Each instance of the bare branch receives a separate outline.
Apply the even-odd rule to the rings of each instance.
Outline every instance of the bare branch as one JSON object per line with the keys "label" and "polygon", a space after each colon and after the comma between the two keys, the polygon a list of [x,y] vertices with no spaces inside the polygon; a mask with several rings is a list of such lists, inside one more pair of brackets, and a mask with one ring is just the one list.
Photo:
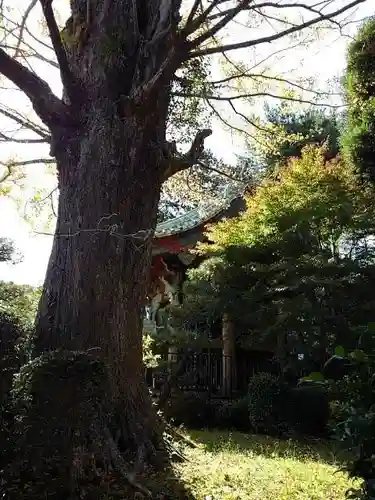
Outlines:
{"label": "bare branch", "polygon": [[274,135],[274,132],[256,123],[248,117],[243,113],[237,110],[237,109],[231,100],[229,103],[231,107],[235,114],[239,116],[251,126],[262,132],[267,133],[265,134],[270,134]]}
{"label": "bare branch", "polygon": [[7,117],[11,119],[23,127],[27,128],[41,137],[45,140],[49,142],[50,138],[48,131],[43,130],[43,128],[38,126],[19,113],[15,110],[10,111],[9,108],[3,110],[0,106],[0,113]]}
{"label": "bare branch", "polygon": [[18,57],[21,44],[23,40],[23,36],[28,18],[32,11],[36,5],[38,0],[32,0],[28,7],[27,8],[22,18],[19,30],[18,38],[17,43],[14,54],[14,57]]}
{"label": "bare branch", "polygon": [[196,164],[204,150],[204,140],[212,134],[212,129],[203,129],[197,133],[193,142],[188,152],[182,155],[178,155],[174,144],[172,145],[168,144],[167,158],[164,178],[164,182],[166,180],[178,172],[189,168]]}
{"label": "bare branch", "polygon": [[294,87],[304,92],[312,93],[312,94],[324,96],[329,95],[333,95],[338,96],[342,94],[336,93],[325,92],[307,88],[298,83],[281,77],[275,76],[259,73],[250,73],[239,71],[239,73],[234,75],[229,76],[220,80],[214,81],[208,81],[206,85],[213,86],[219,86],[229,82],[233,80],[237,80],[240,78],[247,78],[255,80],[260,79],[268,80],[286,84],[292,87]]}
{"label": "bare branch", "polygon": [[[259,9],[270,7],[270,8],[281,9],[300,8],[316,14],[320,16],[321,20],[324,19],[324,14],[319,10],[315,8],[317,6],[309,6],[303,3],[287,3],[281,4],[274,2],[264,2],[262,3],[250,5],[242,10],[253,10],[257,11]],[[238,8],[231,8],[213,15],[209,16],[208,20],[211,20],[225,16],[232,13]]]}
{"label": "bare branch", "polygon": [[24,166],[38,164],[52,164],[56,163],[55,159],[49,158],[37,158],[29,160],[24,160],[9,162],[0,162],[0,163],[3,167],[10,168]]}
{"label": "bare branch", "polygon": [[219,120],[224,125],[229,129],[239,132],[241,134],[243,134],[253,140],[259,144],[263,146],[266,146],[255,136],[254,136],[247,131],[229,123],[213,105],[209,100],[206,100],[207,105],[210,107],[214,114]]}
{"label": "bare branch", "polygon": [[[58,191],[58,187],[55,187],[44,197],[37,201],[37,204],[40,205],[45,202],[45,201],[50,200],[50,204],[51,210],[54,216],[57,217],[57,214],[54,205],[53,201],[53,197],[54,193]],[[32,200],[28,199],[26,202],[23,210],[24,214],[23,214],[26,219],[28,217],[27,212],[28,206]]]}
{"label": "bare branch", "polygon": [[[41,45],[41,46],[54,52],[54,51],[53,47],[44,41],[40,39],[28,29],[27,25],[25,25],[24,30],[25,33],[29,36],[36,42]],[[5,25],[1,28],[6,32],[4,33],[10,34],[14,32],[15,30],[19,29],[19,24],[7,16],[3,14],[2,16],[4,20],[8,23],[13,26],[12,30],[7,29]],[[26,40],[22,40],[23,44],[30,47],[31,48],[25,41]]]}
{"label": "bare branch", "polygon": [[11,167],[7,165],[5,165],[3,166],[7,169],[6,170],[2,176],[0,178],[0,184],[4,182],[9,179],[13,172]]}
{"label": "bare branch", "polygon": [[[23,59],[30,58],[35,58],[40,60],[49,64],[55,68],[59,69],[58,63],[53,60],[46,57],[39,53],[29,44],[23,40],[23,45],[27,48],[18,48],[18,57],[22,57]],[[2,44],[2,48],[5,50],[16,50],[17,47],[13,45],[8,45]],[[29,49],[29,51],[25,49]],[[13,57],[16,58],[16,56]]]}
{"label": "bare branch", "polygon": [[48,84],[42,79],[10,56],[2,49],[0,49],[0,72],[22,90],[30,100],[35,111],[42,121],[49,127],[58,124],[72,124],[73,120],[69,109],[58,97],[54,95]]}
{"label": "bare branch", "polygon": [[66,52],[63,45],[52,7],[52,0],[40,0],[44,16],[58,63],[60,70],[61,80],[65,89],[70,102],[72,103],[76,96],[76,88],[74,76],[70,68]]}
{"label": "bare branch", "polygon": [[[225,83],[226,84],[234,80],[243,79],[250,79],[255,81],[263,79],[266,80],[285,84],[305,92],[319,96],[341,96],[340,93],[316,90],[305,87],[298,83],[281,77],[258,73],[248,73],[235,66],[233,62],[228,59],[228,60],[235,68],[239,72],[219,80],[207,81],[207,87],[226,88]],[[187,78],[175,76],[175,80],[183,85],[193,83],[192,81]],[[208,96],[202,96],[202,98],[206,98]],[[276,96],[281,99],[283,97]],[[256,96],[254,93],[252,96]]]}
{"label": "bare branch", "polygon": [[217,173],[217,174],[227,178],[230,180],[243,184],[247,183],[242,179],[237,178],[221,170],[211,166],[205,165],[202,161],[198,160],[196,161],[197,165],[198,165],[206,170],[208,170]]}
{"label": "bare branch", "polygon": [[[215,54],[244,48],[248,48],[253,46],[271,42],[307,28],[316,24],[324,20],[331,20],[336,17],[359,4],[363,3],[367,0],[353,0],[351,3],[335,11],[328,14],[322,14],[310,20],[305,22],[281,31],[272,35],[267,36],[256,39],[235,43],[225,45],[217,47],[211,47],[191,51],[188,57],[192,58]],[[195,40],[191,41],[192,47],[196,46]]]}
{"label": "bare branch", "polygon": [[195,0],[187,19],[184,30],[187,34],[189,32],[189,28],[198,9],[200,4],[201,0]]}
{"label": "bare branch", "polygon": [[190,48],[195,48],[202,44],[206,40],[214,36],[231,21],[242,11],[246,8],[250,0],[243,0],[227,14],[215,25],[210,29],[189,43]]}
{"label": "bare branch", "polygon": [[7,135],[1,132],[0,133],[0,140],[10,143],[13,142],[13,143],[26,144],[34,144],[49,143],[49,139],[18,139]]}
{"label": "bare branch", "polygon": [[245,99],[249,99],[257,97],[267,97],[276,99],[289,101],[296,102],[303,104],[308,104],[312,106],[317,106],[330,108],[335,109],[345,107],[345,104],[338,105],[327,103],[320,103],[305,99],[301,98],[281,95],[274,94],[267,92],[261,92],[242,94],[235,95],[231,96],[209,95],[201,94],[197,93],[193,93],[179,92],[177,91],[173,93],[173,95],[179,97],[187,98],[191,97],[217,101],[223,101],[230,102],[236,100]]}
{"label": "bare branch", "polygon": [[18,180],[24,176],[24,174],[19,175],[18,178],[12,179],[12,175],[14,175],[15,171],[13,171],[19,167],[36,164],[51,164],[56,162],[52,159],[48,158],[34,158],[36,159],[5,162],[0,162],[0,166],[5,169],[4,174],[0,178],[0,184],[8,180],[14,181]]}
{"label": "bare branch", "polygon": [[212,0],[212,1],[205,11],[200,14],[196,19],[190,21],[189,26],[187,22],[183,30],[185,35],[186,36],[187,36],[193,33],[199,29],[205,22],[207,20],[210,13],[221,4],[229,0]]}

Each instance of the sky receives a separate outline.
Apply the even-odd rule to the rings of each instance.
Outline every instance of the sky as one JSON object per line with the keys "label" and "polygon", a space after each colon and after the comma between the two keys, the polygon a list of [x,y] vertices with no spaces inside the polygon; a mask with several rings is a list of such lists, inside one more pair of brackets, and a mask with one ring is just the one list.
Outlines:
{"label": "sky", "polygon": [[[345,37],[338,37],[336,32],[321,32],[313,34],[319,38],[307,49],[305,45],[286,54],[277,52],[292,42],[284,40],[274,45],[261,48],[269,61],[262,66],[275,73],[295,80],[299,77],[313,77],[317,79],[317,85],[324,89],[325,83],[336,77],[340,77],[345,67],[345,59],[346,47],[351,38]],[[52,230],[46,231],[45,227],[26,222],[22,215],[25,207],[19,207],[11,198],[0,195],[0,235],[13,239],[17,247],[24,254],[23,262],[16,265],[0,263],[0,280],[31,284],[37,286],[43,283],[52,243]],[[233,161],[235,153],[240,152],[240,144],[238,136],[223,129],[218,123],[213,123],[214,134],[206,141],[206,146],[214,151],[217,156],[229,162]],[[28,200],[36,186],[45,187],[49,185],[53,187],[54,179],[46,170],[43,165],[31,165],[26,179],[16,193],[17,199]],[[48,147],[39,145],[26,146],[18,144],[12,145],[2,143],[0,153],[2,161],[10,157],[18,159],[48,157]],[[27,99],[19,91],[13,90],[0,90],[0,106],[9,105],[15,109],[24,110],[30,108]],[[61,95],[61,85],[57,70],[38,61],[33,62],[33,69],[50,84],[54,92]],[[353,19],[360,19],[373,14],[371,4],[373,0],[369,0],[361,5],[354,15]],[[68,3],[64,0],[55,0],[62,20],[68,15]],[[40,32],[39,17],[37,11],[28,24],[33,33]],[[262,55],[252,52],[243,52],[237,56],[248,60],[252,58],[256,64]],[[236,33],[228,33],[231,39],[240,39],[243,29],[239,23],[235,28]],[[9,131],[10,124],[6,119],[0,117],[0,131]],[[12,0],[11,5],[22,10],[25,0]],[[257,112],[261,110],[261,104],[254,103],[253,108]],[[10,85],[1,78],[0,89]],[[51,233],[50,235],[40,235],[42,231]],[[256,28],[261,35],[263,26]],[[17,11],[12,15],[17,18]]]}

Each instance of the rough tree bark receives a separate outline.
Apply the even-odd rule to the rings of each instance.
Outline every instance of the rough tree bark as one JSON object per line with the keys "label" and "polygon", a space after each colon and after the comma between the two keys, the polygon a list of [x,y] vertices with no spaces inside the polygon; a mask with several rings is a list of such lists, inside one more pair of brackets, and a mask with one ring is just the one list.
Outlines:
{"label": "rough tree bark", "polygon": [[53,14],[51,0],[41,0],[42,8],[59,64],[64,90],[63,101],[56,98],[45,83],[1,50],[0,57],[3,73],[11,79],[28,95],[37,113],[48,126],[51,133],[51,154],[56,158],[60,196],[56,232],[37,318],[35,346],[36,354],[61,348],[72,351],[94,349],[106,361],[111,385],[107,403],[116,410],[123,443],[145,459],[151,458],[159,441],[156,421],[143,374],[142,349],[142,312],[150,263],[152,241],[161,184],[170,175],[193,164],[202,151],[204,138],[212,132],[208,130],[198,133],[187,154],[180,155],[166,142],[166,125],[173,74],[185,55],[183,37],[178,38],[177,28],[179,4],[154,0],[150,2],[77,0],[71,2],[72,15],[61,36]]}
{"label": "rough tree bark", "polygon": [[[155,443],[155,420],[143,375],[142,348],[142,311],[150,262],[150,253],[161,185],[170,166],[166,138],[166,125],[172,77],[178,63],[172,31],[163,34],[162,3],[158,0],[147,2],[101,2],[71,1],[72,13],[63,34],[64,48],[56,35],[55,50],[61,57],[60,63],[66,103],[70,105],[71,119],[67,125],[51,124],[53,152],[56,157],[60,195],[56,232],[36,325],[36,353],[63,347],[72,350],[99,349],[108,366],[111,385],[110,401],[118,410],[121,431],[127,446],[137,450],[149,450]],[[49,5],[43,4],[52,40],[56,29]]]}
{"label": "rough tree bark", "polygon": [[60,198],[56,232],[38,316],[36,346],[37,352],[59,348],[78,350],[99,347],[108,364],[112,386],[112,397],[122,407],[124,435],[132,437],[133,444],[149,436],[152,430],[150,415],[151,406],[143,379],[141,332],[141,314],[149,265],[150,249],[161,180],[160,151],[149,146],[163,133],[163,126],[158,127],[154,113],[148,118],[118,117],[116,107],[110,99],[105,99],[98,104],[92,103],[95,112],[89,116],[79,132],[80,139],[69,146],[63,141],[64,152],[55,152],[59,174]]}

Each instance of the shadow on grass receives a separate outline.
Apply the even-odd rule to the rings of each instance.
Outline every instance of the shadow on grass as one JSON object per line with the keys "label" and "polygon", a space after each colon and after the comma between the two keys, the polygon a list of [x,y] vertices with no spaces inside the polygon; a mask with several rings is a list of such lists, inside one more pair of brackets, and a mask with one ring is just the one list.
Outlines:
{"label": "shadow on grass", "polygon": [[153,495],[152,499],[173,500],[196,500],[196,497],[190,492],[188,488],[183,482],[175,473],[172,468],[162,473],[157,473],[153,475],[148,475],[145,483]]}
{"label": "shadow on grass", "polygon": [[[41,500],[45,498],[53,500],[62,500],[83,498],[87,500],[137,500],[151,498],[143,491],[147,489],[152,495],[151,500],[197,500],[185,486],[182,480],[175,473],[171,467],[162,472],[154,472],[147,471],[143,474],[133,478],[133,484],[137,483],[141,488],[135,487],[115,473],[110,473],[104,476],[95,478],[80,485],[80,492],[70,496],[69,489],[70,484],[61,484],[61,478],[45,476],[40,478],[40,481],[33,481],[32,486],[30,482],[20,479],[15,479],[13,483],[8,481],[0,485],[0,498],[7,500]],[[48,495],[46,492],[48,487]]]}
{"label": "shadow on grass", "polygon": [[193,440],[203,445],[206,451],[213,453],[219,453],[223,452],[250,455],[259,455],[269,458],[287,458],[296,460],[301,462],[306,461],[314,461],[331,465],[338,466],[342,465],[348,455],[339,450],[337,444],[332,441],[319,441],[307,443],[294,439],[280,439],[263,435],[247,434],[238,432],[210,430],[189,430],[188,433]]}

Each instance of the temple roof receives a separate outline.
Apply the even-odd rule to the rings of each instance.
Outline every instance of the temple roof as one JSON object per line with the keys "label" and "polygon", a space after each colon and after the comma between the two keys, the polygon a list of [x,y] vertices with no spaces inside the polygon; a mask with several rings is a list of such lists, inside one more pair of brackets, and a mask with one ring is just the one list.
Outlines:
{"label": "temple roof", "polygon": [[[221,214],[225,217],[225,212],[229,209],[235,200],[243,198],[245,188],[241,185],[240,187],[236,186],[237,187],[230,186],[222,196],[210,201],[201,203],[197,208],[192,210],[181,216],[158,224],[155,230],[155,238],[160,239],[188,232],[203,225],[208,223]],[[237,214],[231,214],[232,217]]]}

